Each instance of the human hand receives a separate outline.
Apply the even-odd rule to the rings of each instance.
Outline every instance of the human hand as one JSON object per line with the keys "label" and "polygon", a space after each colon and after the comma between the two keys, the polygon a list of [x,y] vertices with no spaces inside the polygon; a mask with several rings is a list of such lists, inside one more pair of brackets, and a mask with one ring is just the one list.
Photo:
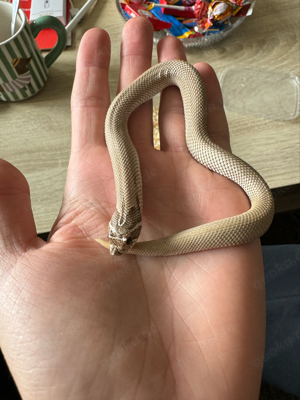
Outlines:
{"label": "human hand", "polygon": [[[129,256],[113,257],[93,239],[106,236],[108,223],[115,208],[115,191],[112,170],[104,138],[104,119],[110,102],[108,79],[110,45],[107,33],[98,28],[85,33],[80,46],[72,98],[72,149],[62,207],[47,244],[37,237],[32,212],[28,211],[29,193],[27,182],[20,172],[2,160],[0,166],[0,207],[1,219],[0,242],[1,277],[0,282],[0,344],[23,399],[56,400],[117,400],[138,399],[145,400],[256,399],[259,393],[261,370],[255,366],[255,360],[264,354],[264,293],[255,289],[254,283],[263,277],[263,270],[259,239],[247,245],[171,257],[141,257]],[[134,112],[129,121],[130,134],[140,156],[144,188],[144,204],[142,241],[168,235],[204,223],[238,214],[250,206],[244,192],[234,183],[202,167],[188,153],[184,137],[184,119],[180,95],[177,88],[171,86],[162,93],[160,115],[161,151],[154,150],[152,143],[152,104],[147,103]],[[123,31],[119,91],[151,66],[152,42],[152,27],[144,18],[136,18],[127,23]],[[212,68],[200,62],[196,66],[205,81],[208,98],[208,130],[213,141],[229,150],[229,135],[218,82]],[[176,38],[167,37],[158,44],[159,62],[171,59],[185,59],[183,47]]]}

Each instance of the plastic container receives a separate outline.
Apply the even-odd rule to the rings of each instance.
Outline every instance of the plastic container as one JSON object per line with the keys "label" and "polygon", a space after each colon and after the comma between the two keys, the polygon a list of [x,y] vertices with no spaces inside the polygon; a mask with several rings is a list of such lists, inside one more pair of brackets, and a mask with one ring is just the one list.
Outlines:
{"label": "plastic container", "polygon": [[300,115],[300,81],[298,77],[293,75],[266,71],[249,69],[242,67],[231,67],[220,71],[218,75],[222,91],[224,104],[226,110],[236,112],[242,114],[249,114],[273,120],[292,120]]}

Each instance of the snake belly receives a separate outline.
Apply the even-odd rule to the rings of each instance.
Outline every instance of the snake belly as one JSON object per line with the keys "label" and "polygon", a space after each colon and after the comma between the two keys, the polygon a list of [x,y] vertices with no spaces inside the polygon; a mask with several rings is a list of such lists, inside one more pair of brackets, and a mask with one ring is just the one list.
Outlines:
{"label": "snake belly", "polygon": [[[117,96],[112,103],[107,114],[105,124],[105,137],[112,164],[116,187],[117,201],[116,209],[109,224],[109,242],[101,239],[95,239],[101,244],[110,249],[110,254],[117,255],[126,253],[139,255],[156,256],[178,255],[188,253],[243,244],[249,242],[265,233],[272,221],[274,213],[274,203],[271,191],[262,177],[248,164],[211,141],[207,131],[207,111],[205,87],[201,76],[193,66],[184,61],[172,60],[155,65],[144,73]],[[251,204],[251,208],[242,214],[197,226],[164,238],[143,242],[137,242],[141,229],[143,204],[141,171],[138,155],[129,135],[127,126],[130,115],[138,106],[150,99],[170,85],[175,85],[179,87],[184,105],[186,141],[189,152],[195,160],[210,170],[226,177],[238,184],[246,192]]]}

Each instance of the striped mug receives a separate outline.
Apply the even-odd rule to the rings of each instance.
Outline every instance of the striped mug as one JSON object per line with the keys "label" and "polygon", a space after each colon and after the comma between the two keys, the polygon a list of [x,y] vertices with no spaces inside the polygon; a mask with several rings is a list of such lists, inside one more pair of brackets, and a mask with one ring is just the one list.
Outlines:
{"label": "striped mug", "polygon": [[[19,9],[16,21],[15,32],[12,36],[11,33],[12,4],[0,1],[0,100],[5,101],[17,101],[27,99],[40,91],[47,81],[48,73],[48,69],[53,63],[65,48],[67,37],[66,31],[63,25],[57,18],[50,16],[45,16],[41,17],[29,24],[23,9]],[[51,28],[55,30],[58,36],[57,43],[51,52],[44,58],[38,48],[34,39],[41,30],[46,28]]]}

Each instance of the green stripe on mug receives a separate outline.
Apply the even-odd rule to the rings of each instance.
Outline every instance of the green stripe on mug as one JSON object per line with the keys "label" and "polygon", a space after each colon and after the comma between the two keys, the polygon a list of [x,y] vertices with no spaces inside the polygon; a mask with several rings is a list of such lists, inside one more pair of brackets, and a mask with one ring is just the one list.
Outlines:
{"label": "green stripe on mug", "polygon": [[[39,58],[42,68],[44,72],[45,76],[48,76],[48,70],[45,63],[45,59],[43,58]],[[31,35],[31,32],[30,27],[28,23],[26,23],[25,28],[24,34],[26,34],[30,39]],[[34,51],[37,53],[35,54],[39,54],[40,51],[34,46],[32,46]]]}

